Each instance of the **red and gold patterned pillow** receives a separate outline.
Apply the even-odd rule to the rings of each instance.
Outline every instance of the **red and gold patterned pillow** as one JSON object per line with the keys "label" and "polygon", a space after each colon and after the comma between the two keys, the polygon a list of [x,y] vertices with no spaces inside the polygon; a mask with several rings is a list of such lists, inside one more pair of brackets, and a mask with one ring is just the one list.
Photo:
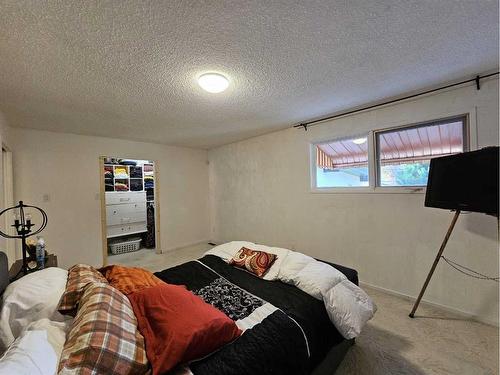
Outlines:
{"label": "red and gold patterned pillow", "polygon": [[68,269],[68,277],[66,287],[59,303],[58,309],[60,313],[74,315],[78,306],[80,299],[84,292],[85,286],[90,283],[109,283],[102,274],[92,266],[84,264],[77,264]]}
{"label": "red and gold patterned pillow", "polygon": [[61,356],[58,375],[82,375],[103,374],[138,375],[145,374],[149,369],[145,346],[144,338],[140,333],[137,326],[137,320],[130,303],[126,296],[105,282],[96,284],[89,284],[84,288],[84,292],[79,303],[78,311],[66,339]]}
{"label": "red and gold patterned pillow", "polygon": [[229,262],[229,264],[234,266],[248,271],[254,274],[259,277],[263,277],[265,273],[269,270],[277,258],[276,254],[272,254],[261,251],[252,250],[245,247],[242,247],[238,252]]}

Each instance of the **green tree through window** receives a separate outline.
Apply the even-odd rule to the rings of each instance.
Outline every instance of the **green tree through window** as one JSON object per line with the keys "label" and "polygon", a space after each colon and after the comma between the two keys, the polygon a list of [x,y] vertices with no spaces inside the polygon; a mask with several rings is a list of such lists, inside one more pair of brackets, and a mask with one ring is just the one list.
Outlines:
{"label": "green tree through window", "polygon": [[427,184],[427,181],[429,169],[429,162],[422,162],[423,163],[400,164],[396,169],[395,178],[398,186],[423,186]]}

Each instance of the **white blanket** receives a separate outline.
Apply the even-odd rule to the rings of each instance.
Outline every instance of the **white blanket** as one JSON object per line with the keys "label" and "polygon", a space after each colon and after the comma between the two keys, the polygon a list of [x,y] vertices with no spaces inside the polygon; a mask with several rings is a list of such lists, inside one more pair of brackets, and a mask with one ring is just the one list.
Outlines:
{"label": "white blanket", "polygon": [[243,247],[255,250],[263,251],[279,255],[277,260],[263,278],[267,280],[278,280],[295,286],[315,298],[323,301],[330,319],[337,329],[345,338],[350,339],[358,336],[366,322],[374,316],[377,307],[368,295],[360,288],[348,280],[346,276],[336,269],[326,263],[320,262],[309,256],[290,250],[259,245],[244,241],[235,241],[217,246],[205,253],[218,256],[227,262]]}

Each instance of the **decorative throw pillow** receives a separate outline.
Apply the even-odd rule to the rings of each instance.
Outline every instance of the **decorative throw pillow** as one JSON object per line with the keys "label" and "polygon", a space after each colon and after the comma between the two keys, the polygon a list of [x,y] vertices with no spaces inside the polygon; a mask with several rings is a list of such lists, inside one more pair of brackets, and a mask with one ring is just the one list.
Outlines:
{"label": "decorative throw pillow", "polygon": [[237,338],[241,332],[234,322],[223,313],[182,286],[163,283],[154,287],[141,290],[128,296],[138,321],[138,326],[145,339],[147,356],[152,365],[153,375],[163,374],[180,364],[203,357]]}
{"label": "decorative throw pillow", "polygon": [[99,269],[99,270],[112,286],[116,288],[126,295],[147,288],[161,284],[163,281],[156,277],[149,271],[141,268],[131,267],[127,267],[116,265],[112,265]]}
{"label": "decorative throw pillow", "polygon": [[59,303],[58,309],[60,313],[74,315],[78,306],[80,299],[84,292],[85,286],[90,283],[109,283],[100,272],[90,265],[82,264],[78,264],[71,267],[68,271],[68,276],[65,290]]}
{"label": "decorative throw pillow", "polygon": [[228,263],[233,266],[244,269],[262,278],[264,274],[268,271],[277,258],[276,254],[272,254],[261,251],[252,250],[243,246],[238,252]]}
{"label": "decorative throw pillow", "polygon": [[145,374],[148,370],[148,364],[145,349],[144,338],[137,329],[137,321],[129,301],[126,296],[108,284],[100,283],[87,286],[80,301],[78,311],[67,337],[62,353],[59,365],[59,375],[80,374],[118,374],[122,375]]}

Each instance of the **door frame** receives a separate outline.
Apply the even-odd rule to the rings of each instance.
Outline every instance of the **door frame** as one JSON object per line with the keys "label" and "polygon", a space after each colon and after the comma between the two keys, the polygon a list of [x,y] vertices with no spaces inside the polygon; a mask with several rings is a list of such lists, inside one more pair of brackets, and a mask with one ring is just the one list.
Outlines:
{"label": "door frame", "polygon": [[[99,156],[99,173],[100,189],[99,193],[100,203],[101,227],[101,241],[103,260],[103,266],[108,266],[107,234],[106,203],[105,194],[105,181],[103,172],[104,168],[104,160],[110,156]],[[153,161],[154,179],[154,186],[155,230],[155,250],[156,254],[162,254],[160,231],[160,207],[159,194],[160,190],[158,160],[146,159]],[[143,160],[145,159],[133,158],[126,158],[132,160]]]}
{"label": "door frame", "polygon": [[[3,190],[2,194],[3,202],[3,207],[5,208],[14,206],[14,197],[13,174],[13,157],[12,152],[6,145],[2,143],[2,168]],[[9,266],[18,258],[16,248],[16,241],[10,241],[5,241],[6,254],[8,258]],[[8,215],[5,215],[4,220],[5,218],[4,226],[6,233],[14,234],[13,229],[8,222]]]}

